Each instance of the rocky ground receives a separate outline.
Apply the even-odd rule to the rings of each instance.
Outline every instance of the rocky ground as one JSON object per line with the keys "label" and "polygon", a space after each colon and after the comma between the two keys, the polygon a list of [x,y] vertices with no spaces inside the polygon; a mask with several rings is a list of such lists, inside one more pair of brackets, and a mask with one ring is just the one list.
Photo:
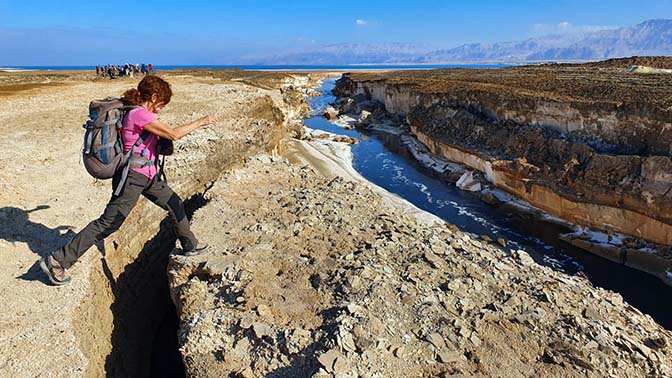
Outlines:
{"label": "rocky ground", "polygon": [[171,288],[181,319],[181,350],[189,375],[203,377],[433,377],[437,376],[568,377],[663,377],[672,375],[672,334],[626,303],[619,295],[594,287],[583,277],[565,275],[535,264],[523,250],[508,256],[496,246],[475,239],[446,224],[422,223],[392,207],[364,184],[320,175],[310,166],[295,166],[282,159],[263,156],[250,159],[242,168],[229,172],[206,193],[207,205],[197,211],[192,222],[197,233],[207,236],[212,252],[196,259],[172,257],[169,268]]}

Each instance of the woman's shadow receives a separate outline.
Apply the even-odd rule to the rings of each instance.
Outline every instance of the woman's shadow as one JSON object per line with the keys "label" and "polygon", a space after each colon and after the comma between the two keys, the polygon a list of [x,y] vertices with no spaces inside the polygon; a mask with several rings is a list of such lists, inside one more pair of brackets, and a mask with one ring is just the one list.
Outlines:
{"label": "woman's shadow", "polygon": [[[54,251],[64,244],[64,238],[68,238],[74,236],[73,227],[65,225],[54,228],[50,228],[42,224],[30,221],[29,214],[36,211],[44,210],[50,208],[48,205],[42,205],[30,210],[26,210],[11,206],[0,208],[0,239],[13,243],[18,242],[22,242],[26,243],[32,252],[42,257]],[[46,282],[46,277],[44,277],[39,268],[39,261],[36,261],[27,272],[17,278],[30,281],[35,280]]]}

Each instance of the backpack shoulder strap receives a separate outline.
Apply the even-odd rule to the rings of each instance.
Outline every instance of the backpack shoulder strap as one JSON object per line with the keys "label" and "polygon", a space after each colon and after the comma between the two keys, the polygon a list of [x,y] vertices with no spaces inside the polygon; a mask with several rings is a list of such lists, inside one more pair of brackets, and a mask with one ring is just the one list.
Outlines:
{"label": "backpack shoulder strap", "polygon": [[122,106],[120,109],[121,111],[121,115],[120,119],[122,123],[123,121],[130,111],[135,110],[133,109],[141,108],[141,106],[128,105],[126,106]]}
{"label": "backpack shoulder strap", "polygon": [[133,148],[128,152],[134,151],[134,149],[138,147],[149,137],[151,133],[149,131],[143,130],[143,131],[139,137],[134,144]]}
{"label": "backpack shoulder strap", "polygon": [[149,131],[143,131],[139,137],[131,148],[126,154],[125,158],[127,162],[122,172],[122,176],[115,189],[114,194],[116,197],[120,194],[123,187],[127,179],[130,169],[131,163],[130,165],[130,160],[134,153],[137,148],[142,144],[145,139],[149,137],[150,133]]}

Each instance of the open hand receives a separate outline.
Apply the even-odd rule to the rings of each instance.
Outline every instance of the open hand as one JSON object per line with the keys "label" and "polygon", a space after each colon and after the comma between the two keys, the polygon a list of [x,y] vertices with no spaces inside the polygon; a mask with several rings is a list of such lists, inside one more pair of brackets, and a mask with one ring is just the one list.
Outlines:
{"label": "open hand", "polygon": [[216,119],[213,115],[208,115],[199,119],[199,121],[201,124],[201,126],[212,125],[216,125],[217,120]]}

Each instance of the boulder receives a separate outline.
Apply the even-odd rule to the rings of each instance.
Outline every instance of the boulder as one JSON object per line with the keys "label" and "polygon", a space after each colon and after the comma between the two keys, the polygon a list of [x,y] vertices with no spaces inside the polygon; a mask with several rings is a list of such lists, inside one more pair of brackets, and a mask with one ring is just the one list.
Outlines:
{"label": "boulder", "polygon": [[336,367],[338,360],[345,361],[345,357],[336,349],[332,349],[327,352],[322,354],[318,358],[318,362],[324,367],[326,371],[330,372],[334,372],[338,370],[340,371],[342,366]]}
{"label": "boulder", "polygon": [[373,120],[372,113],[368,111],[365,110],[361,112],[361,113],[355,124],[357,128],[358,127],[365,127],[370,126]]}
{"label": "boulder", "polygon": [[465,171],[462,175],[458,181],[456,182],[456,186],[460,189],[467,191],[477,192],[481,190],[481,183],[473,177],[473,171]]}
{"label": "boulder", "polygon": [[324,111],[323,115],[326,119],[331,120],[335,119],[338,117],[339,113],[333,106],[328,106]]}
{"label": "boulder", "polygon": [[358,143],[358,139],[353,137],[343,136],[337,136],[331,139],[335,142],[338,142],[350,144],[356,144]]}

